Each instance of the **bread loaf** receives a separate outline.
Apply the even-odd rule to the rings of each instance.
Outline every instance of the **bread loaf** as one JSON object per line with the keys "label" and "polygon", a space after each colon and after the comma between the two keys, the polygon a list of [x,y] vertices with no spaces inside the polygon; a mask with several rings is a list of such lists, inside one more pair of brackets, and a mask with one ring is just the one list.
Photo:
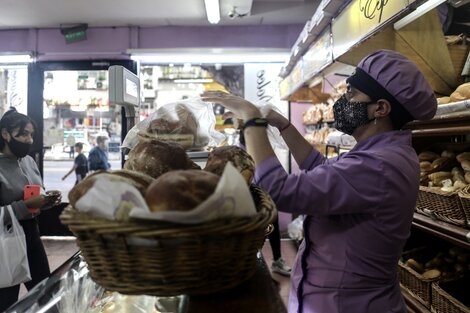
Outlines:
{"label": "bread loaf", "polygon": [[470,184],[470,172],[466,172],[464,177],[466,182],[469,184]]}
{"label": "bread loaf", "polygon": [[458,154],[456,157],[456,158],[458,162],[462,162],[464,160],[470,160],[470,152],[465,152]]}
{"label": "bread loaf", "polygon": [[430,162],[428,161],[423,161],[421,162],[420,163],[420,168],[421,172],[428,172],[432,170],[433,168]]}
{"label": "bread loaf", "polygon": [[161,211],[188,211],[193,209],[208,198],[214,192],[219,180],[219,176],[209,172],[198,170],[179,170],[166,173],[162,175],[151,184],[146,191],[145,198],[150,210],[154,212]]}
{"label": "bread loaf", "polygon": [[462,160],[460,164],[461,164],[461,166],[465,172],[470,172],[470,160],[466,159],[464,160]]}
{"label": "bread loaf", "polygon": [[439,155],[433,152],[429,151],[426,151],[419,153],[418,157],[420,162],[424,161],[428,161],[431,162],[440,157],[439,156]]}
{"label": "bread loaf", "polygon": [[452,173],[450,172],[445,172],[439,171],[441,172],[436,172],[428,175],[428,177],[432,182],[434,186],[442,186],[442,181],[443,181],[447,179],[451,179],[452,177]]}
{"label": "bread loaf", "polygon": [[146,174],[154,178],[156,178],[165,173],[172,170],[199,168],[187,155],[183,147],[173,142],[165,142],[157,140],[140,141],[130,152],[128,159],[124,165],[125,169],[136,171]]}
{"label": "bread loaf", "polygon": [[226,164],[229,160],[242,175],[247,183],[250,184],[254,175],[255,167],[254,161],[250,155],[244,150],[239,147],[235,146],[222,146],[215,149],[209,153],[207,162],[204,170],[210,172],[214,173],[220,176],[223,172]]}
{"label": "bread loaf", "polygon": [[461,85],[457,87],[457,88],[450,96],[450,102],[456,102],[465,100],[470,99],[470,83],[465,83]]}

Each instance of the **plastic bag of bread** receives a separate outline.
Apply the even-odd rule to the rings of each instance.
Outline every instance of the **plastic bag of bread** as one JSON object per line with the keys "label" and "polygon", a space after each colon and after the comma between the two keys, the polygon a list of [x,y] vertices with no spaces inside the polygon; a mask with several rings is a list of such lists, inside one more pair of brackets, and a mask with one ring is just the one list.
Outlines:
{"label": "plastic bag of bread", "polygon": [[148,208],[137,206],[130,211],[130,217],[140,219],[165,221],[184,224],[198,224],[222,218],[249,216],[256,214],[255,204],[244,178],[234,166],[228,162],[221,177],[210,172],[199,170],[185,170],[167,172],[155,180],[146,191],[145,198]]}
{"label": "plastic bag of bread", "polygon": [[225,136],[215,130],[215,116],[213,110],[212,105],[204,102],[197,97],[163,105],[148,117],[134,126],[128,133],[123,142],[122,147],[126,153],[135,147],[140,139],[157,139],[163,141],[172,141],[178,143],[187,149],[200,149],[206,146],[215,146],[225,140]]}

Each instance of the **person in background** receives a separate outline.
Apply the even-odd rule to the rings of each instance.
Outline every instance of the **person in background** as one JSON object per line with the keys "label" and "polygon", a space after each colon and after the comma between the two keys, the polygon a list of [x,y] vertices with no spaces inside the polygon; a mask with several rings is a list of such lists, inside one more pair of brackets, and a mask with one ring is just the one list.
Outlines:
{"label": "person in background", "polygon": [[[26,288],[30,290],[42,280],[50,275],[48,260],[41,240],[36,217],[41,212],[31,213],[28,209],[35,208],[44,209],[50,206],[60,203],[61,199],[60,195],[53,198],[43,194],[32,196],[28,200],[23,200],[25,185],[42,185],[42,179],[38,168],[33,158],[27,155],[32,145],[36,127],[30,118],[11,109],[4,114],[0,121],[0,210],[5,210],[7,205],[11,205],[15,215],[24,230],[26,241],[28,259],[32,280],[25,283]],[[4,311],[18,300],[20,285],[16,285],[0,289],[0,312]],[[5,220],[1,222],[7,225],[12,221],[7,211],[5,211]]]}
{"label": "person in background", "polygon": [[65,180],[71,173],[75,171],[76,177],[75,185],[79,183],[80,181],[84,179],[88,172],[88,161],[86,157],[82,152],[83,148],[83,144],[79,142],[74,145],[75,152],[78,154],[75,158],[73,166],[68,173],[63,176],[61,180]]}
{"label": "person in background", "polygon": [[[264,119],[256,106],[242,98],[221,92],[206,92],[201,96],[204,101],[220,103],[245,121],[244,134],[248,152],[252,155],[256,165],[255,183],[268,191],[280,210],[287,210],[292,213],[305,214],[304,229],[305,238],[299,248],[292,275],[288,312],[314,313],[361,312],[407,312],[397,277],[397,264],[406,241],[409,236],[419,188],[420,169],[417,155],[411,144],[411,131],[402,129],[405,124],[412,120],[429,120],[436,114],[437,102],[432,89],[416,65],[399,53],[387,50],[379,50],[368,55],[360,61],[355,71],[347,80],[347,91],[334,105],[334,115],[337,129],[354,137],[357,143],[353,149],[329,160],[312,147],[292,125],[281,115],[272,111]],[[266,129],[268,124],[277,127],[301,169],[299,173],[287,174],[277,159],[269,142]]]}
{"label": "person in background", "polygon": [[108,143],[108,138],[104,136],[97,136],[96,140],[98,144],[90,150],[88,157],[88,167],[89,171],[104,170],[108,170],[111,166],[108,160],[108,155],[107,151]]}

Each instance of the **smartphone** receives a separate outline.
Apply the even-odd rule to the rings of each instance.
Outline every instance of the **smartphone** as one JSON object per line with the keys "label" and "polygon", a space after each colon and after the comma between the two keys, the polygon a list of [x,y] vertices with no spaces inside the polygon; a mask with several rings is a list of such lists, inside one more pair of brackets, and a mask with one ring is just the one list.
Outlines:
{"label": "smartphone", "polygon": [[[26,200],[30,198],[31,196],[40,195],[40,191],[41,187],[40,185],[25,185],[24,188],[24,200]],[[33,214],[37,213],[39,212],[39,208],[28,208],[29,212]]]}

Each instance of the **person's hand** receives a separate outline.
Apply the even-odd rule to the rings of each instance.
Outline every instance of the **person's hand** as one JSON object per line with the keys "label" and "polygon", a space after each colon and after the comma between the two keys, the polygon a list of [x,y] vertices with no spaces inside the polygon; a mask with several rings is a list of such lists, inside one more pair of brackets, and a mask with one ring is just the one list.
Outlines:
{"label": "person's hand", "polygon": [[201,96],[202,100],[206,102],[213,102],[219,104],[223,106],[229,110],[235,115],[240,118],[246,121],[253,118],[261,117],[261,114],[259,110],[255,105],[248,101],[242,98],[225,92],[219,91],[206,91]]}
{"label": "person's hand", "polygon": [[27,208],[41,208],[48,203],[48,199],[47,199],[46,195],[36,195],[32,196],[26,200],[24,202]]}
{"label": "person's hand", "polygon": [[289,126],[290,122],[288,119],[278,112],[274,110],[271,109],[267,115],[266,118],[269,124],[270,125],[278,129],[278,130],[282,130]]}

